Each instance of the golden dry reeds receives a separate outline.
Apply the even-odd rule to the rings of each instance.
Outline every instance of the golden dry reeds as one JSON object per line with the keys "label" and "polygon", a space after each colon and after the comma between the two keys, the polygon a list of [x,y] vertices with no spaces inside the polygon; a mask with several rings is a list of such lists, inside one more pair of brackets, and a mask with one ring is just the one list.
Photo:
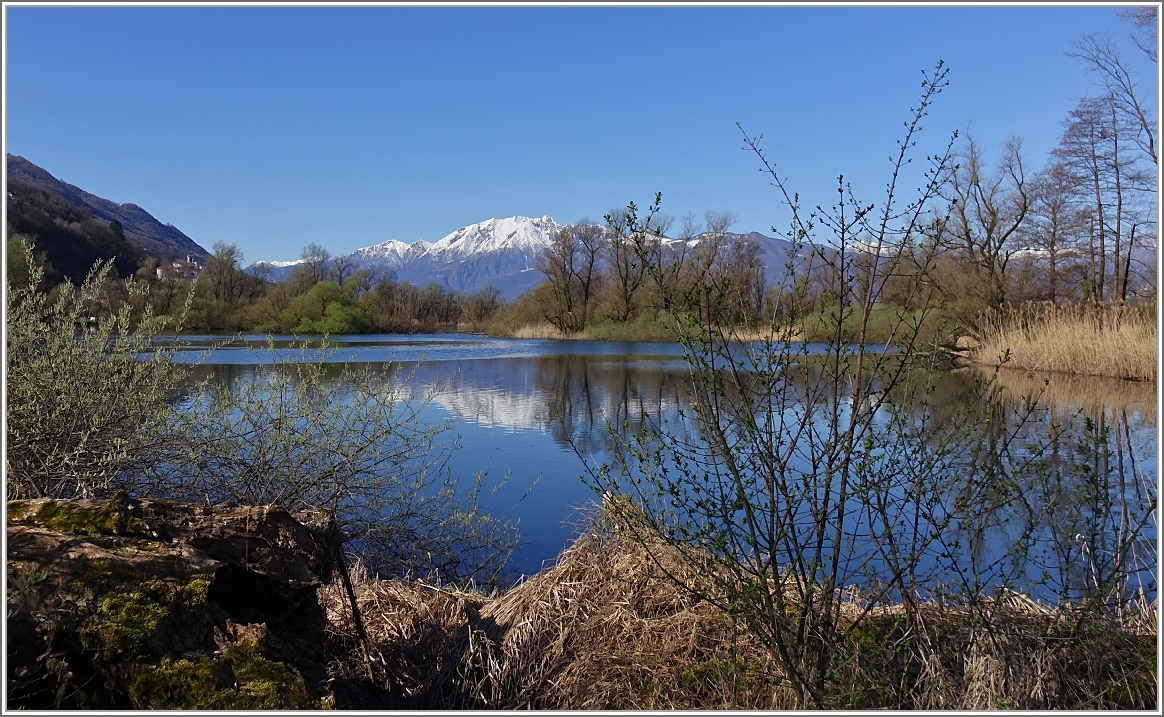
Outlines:
{"label": "golden dry reeds", "polygon": [[559,339],[568,338],[562,331],[548,322],[543,321],[536,323],[523,325],[512,330],[512,338],[527,339]]}
{"label": "golden dry reeds", "polygon": [[[708,577],[694,574],[660,542],[646,547],[599,517],[560,556],[556,564],[502,594],[487,594],[409,580],[380,580],[353,569],[355,591],[372,646],[366,655],[353,625],[346,595],[338,585],[324,587],[321,598],[332,627],[332,690],[337,708],[479,709],[498,708],[567,709],[797,709],[803,706],[770,652],[728,615],[676,585],[676,579],[692,586]],[[829,697],[841,708],[956,709],[1154,709],[1156,705],[1156,603],[1145,604],[1117,624],[1071,609],[1053,609],[1009,592],[975,606],[894,605],[872,609],[856,630],[845,629],[862,610],[858,591],[846,593]]]}
{"label": "golden dry reeds", "polygon": [[1044,302],[1026,304],[984,314],[979,321],[984,338],[974,355],[976,363],[995,366],[1003,356],[1009,357],[1006,365],[1017,368],[1138,380],[1156,380],[1157,334],[1154,307],[1063,305]]}
{"label": "golden dry reeds", "polygon": [[[498,596],[469,593],[410,580],[377,580],[355,573],[353,582],[368,633],[376,649],[372,671],[391,684],[380,692],[387,705],[408,708],[667,709],[690,708],[778,708],[792,703],[774,679],[766,653],[712,606],[696,602],[677,589],[635,542],[603,531],[586,531],[560,555],[557,564]],[[346,600],[337,586],[327,586],[322,597],[338,643],[345,646],[350,656],[338,662],[367,693],[371,681],[366,679]]]}
{"label": "golden dry reeds", "polygon": [[584,532],[550,570],[542,572],[484,607],[476,626],[473,663],[481,672],[479,699],[486,706],[505,706],[522,697],[529,706],[551,709],[585,709],[779,708],[788,704],[788,697],[777,683],[765,652],[718,610],[677,587],[665,573],[689,583],[701,579],[676,561],[666,559],[666,551],[652,550],[663,562],[657,565],[642,546],[627,537],[601,529]]}

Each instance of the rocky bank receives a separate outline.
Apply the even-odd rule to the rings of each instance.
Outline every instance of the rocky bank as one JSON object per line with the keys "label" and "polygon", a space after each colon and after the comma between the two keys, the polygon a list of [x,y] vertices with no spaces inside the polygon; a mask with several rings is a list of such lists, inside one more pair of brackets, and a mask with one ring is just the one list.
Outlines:
{"label": "rocky bank", "polygon": [[335,706],[325,671],[325,617],[316,590],[331,580],[342,536],[330,514],[290,512],[278,507],[203,507],[117,496],[111,500],[74,501],[40,500],[7,503],[7,679],[9,708],[75,709],[299,709]]}

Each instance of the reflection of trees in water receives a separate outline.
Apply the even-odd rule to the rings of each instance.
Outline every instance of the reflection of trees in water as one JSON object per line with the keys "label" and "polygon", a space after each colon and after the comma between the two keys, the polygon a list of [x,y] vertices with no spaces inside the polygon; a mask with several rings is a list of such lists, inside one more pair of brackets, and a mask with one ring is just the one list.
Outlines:
{"label": "reflection of trees in water", "polygon": [[[999,489],[987,494],[943,537],[941,550],[957,551],[956,560],[934,559],[930,577],[972,592],[985,585],[1012,585],[1055,600],[1091,595],[1113,598],[1143,585],[1150,596],[1155,593],[1155,409],[1152,385],[1054,377],[1049,385],[1024,373],[1004,372],[989,399],[983,402],[957,448],[962,466],[972,462],[997,474]],[[459,407],[472,409],[472,399],[511,413],[505,426],[547,429],[557,443],[591,463],[618,462],[612,451],[611,430],[627,435],[661,421],[695,441],[695,427],[679,413],[690,408],[689,376],[681,362],[596,355],[549,355],[421,364],[412,378],[414,391],[423,391],[457,376],[445,390],[460,397]],[[937,431],[974,403],[975,392],[984,390],[988,376],[975,371],[954,371],[935,384],[932,392],[887,396],[885,421],[904,410]],[[194,379],[213,378],[212,385],[226,387],[261,374],[255,365],[218,364],[196,367]],[[802,400],[823,369],[809,364],[792,373],[785,385],[793,404]],[[933,479],[946,481],[953,496],[960,481],[958,464]],[[952,562],[960,566],[952,573],[941,566]]]}
{"label": "reflection of trees in water", "polygon": [[[929,563],[931,588],[942,582],[964,594],[979,594],[986,588],[1011,587],[1057,602],[1089,596],[1120,605],[1141,589],[1151,597],[1156,589],[1154,435],[1155,415],[1137,405],[1145,387],[1124,385],[1112,403],[1104,403],[1091,381],[1018,382],[1013,378],[991,384],[987,375],[963,371],[950,373],[928,393],[888,397],[885,412],[911,411],[937,434],[972,406],[978,406],[956,449],[958,457],[943,475],[952,497],[960,488],[960,466],[972,465],[997,477],[995,486],[959,516]],[[575,447],[584,458],[611,454],[610,428],[632,434],[655,420],[686,427],[688,438],[696,433],[678,414],[691,404],[684,371],[634,367],[593,357],[558,357],[540,362],[536,386],[545,393],[556,440]],[[791,375],[785,389],[799,399],[818,381],[822,367],[809,364]],[[941,521],[941,508],[930,507],[921,520]],[[985,400],[975,401],[976,393],[986,393]]]}
{"label": "reflection of trees in water", "polygon": [[[252,362],[250,363],[209,363],[197,364],[191,367],[188,385],[192,387],[205,383],[211,387],[226,388],[235,385],[239,379],[254,380],[262,374],[270,372],[278,372],[284,375],[290,375],[294,372],[291,366]],[[336,381],[342,378],[345,364],[339,362],[323,364],[322,375],[327,380]],[[369,364],[374,374],[388,368],[389,364]]]}
{"label": "reflection of trees in water", "polygon": [[[1141,587],[1155,592],[1156,476],[1149,473],[1154,457],[1154,420],[1145,421],[1142,414],[1130,412],[1126,406],[1073,403],[1051,394],[1043,402],[1051,437],[1047,450],[1021,475],[1021,490],[1031,498],[1024,518],[1043,539],[1044,548],[1031,556],[1056,578],[1056,593],[1064,597],[1091,594],[1108,601]],[[1036,427],[1024,437],[1031,442]]]}
{"label": "reflection of trees in water", "polygon": [[591,355],[537,357],[533,388],[544,395],[552,435],[557,443],[580,454],[585,459],[602,456],[611,451],[610,430],[622,432],[641,430],[645,422],[675,415],[678,409],[688,402],[685,371],[658,363],[631,364],[623,360]]}
{"label": "reflection of trees in water", "polygon": [[894,404],[938,425],[972,402],[977,391],[990,391],[963,440],[964,459],[1001,477],[999,490],[986,496],[973,514],[965,516],[943,543],[963,551],[961,588],[972,591],[984,585],[1012,585],[1060,602],[1089,596],[1116,607],[1142,591],[1152,598],[1156,590],[1156,539],[1155,410],[1145,398],[1152,394],[1153,385],[1053,376],[1048,381],[1022,372],[1003,372],[991,387],[988,374],[980,371],[952,372],[930,397],[898,396]]}
{"label": "reflection of trees in water", "polygon": [[259,367],[255,365],[237,364],[199,364],[191,367],[190,382],[192,386],[207,380],[211,385],[218,384],[225,386],[233,385],[239,379],[245,378],[252,379],[256,374]]}

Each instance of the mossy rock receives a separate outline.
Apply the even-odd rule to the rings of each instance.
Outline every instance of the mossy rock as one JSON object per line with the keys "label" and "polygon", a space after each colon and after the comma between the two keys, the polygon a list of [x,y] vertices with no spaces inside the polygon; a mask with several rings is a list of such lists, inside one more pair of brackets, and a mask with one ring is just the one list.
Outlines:
{"label": "mossy rock", "polygon": [[7,505],[7,523],[34,523],[62,533],[93,536],[104,535],[155,538],[158,534],[141,516],[140,503],[132,500],[123,491],[108,500],[65,500],[47,499],[28,501],[10,501]]}
{"label": "mossy rock", "polygon": [[155,663],[134,665],[130,672],[128,693],[135,707],[157,709],[236,710],[243,709],[282,710],[322,708],[325,702],[309,695],[302,677],[299,672],[275,655],[258,640],[248,640],[229,646],[217,658],[164,658]]}
{"label": "mossy rock", "polygon": [[[120,494],[109,501],[19,500],[8,504],[8,705],[13,708],[54,709],[309,709],[326,705],[312,648],[322,644],[322,614],[314,594],[327,553],[315,541],[316,532],[275,508],[207,510],[196,506],[134,500]],[[265,545],[269,561],[234,565],[230,560],[239,542]],[[272,605],[238,614],[241,595]],[[295,564],[303,555],[310,559],[307,567]],[[276,530],[283,543],[268,539]]]}
{"label": "mossy rock", "polygon": [[160,580],[144,581],[128,590],[112,591],[102,600],[94,621],[80,627],[81,642],[86,648],[102,654],[108,659],[124,656],[134,659],[157,658],[167,654],[196,650],[203,645],[211,631],[212,623],[207,613],[207,598],[211,581],[199,576],[184,584]]}

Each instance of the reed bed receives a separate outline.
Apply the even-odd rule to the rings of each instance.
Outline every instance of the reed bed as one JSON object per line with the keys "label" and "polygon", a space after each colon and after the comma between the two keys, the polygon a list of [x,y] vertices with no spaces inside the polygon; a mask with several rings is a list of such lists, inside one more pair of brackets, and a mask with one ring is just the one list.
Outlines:
{"label": "reed bed", "polygon": [[[353,569],[354,590],[369,640],[363,646],[340,582],[324,589],[321,597],[331,625],[332,690],[337,708],[474,709],[796,709],[802,705],[768,652],[729,616],[677,586],[673,578],[692,586],[707,577],[692,574],[660,544],[647,549],[599,518],[562,553],[555,565],[501,594],[434,585],[416,580],[381,580]],[[1053,609],[1016,594],[1006,593],[974,609],[923,604],[908,612],[901,604],[874,609],[857,630],[843,632],[830,691],[837,708],[962,709],[1156,709],[1156,603],[1144,604],[1116,624],[1070,609]],[[850,620],[860,612],[860,596],[851,590],[843,613]]]}
{"label": "reed bed", "polygon": [[979,320],[984,338],[973,356],[976,362],[989,365],[997,364],[1002,357],[1008,357],[1007,365],[1016,368],[1147,381],[1156,380],[1157,350],[1157,334],[1154,307],[1063,305],[1046,302],[1023,305],[986,313]]}
{"label": "reed bed", "polygon": [[512,332],[512,338],[527,339],[562,339],[567,337],[562,331],[548,322],[543,322],[528,324],[515,328]]}

